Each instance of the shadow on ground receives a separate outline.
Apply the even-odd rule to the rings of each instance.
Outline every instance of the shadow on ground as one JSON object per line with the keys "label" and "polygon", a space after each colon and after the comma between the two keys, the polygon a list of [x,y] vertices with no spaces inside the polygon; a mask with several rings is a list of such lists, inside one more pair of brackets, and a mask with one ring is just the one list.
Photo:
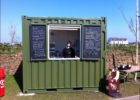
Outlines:
{"label": "shadow on ground", "polygon": [[105,76],[100,80],[99,85],[99,91],[107,95],[108,95],[107,92],[106,87],[107,85],[106,76]]}
{"label": "shadow on ground", "polygon": [[14,75],[14,77],[21,91],[23,90],[23,73],[22,68],[23,70],[22,63],[23,63],[22,60],[17,70]]}

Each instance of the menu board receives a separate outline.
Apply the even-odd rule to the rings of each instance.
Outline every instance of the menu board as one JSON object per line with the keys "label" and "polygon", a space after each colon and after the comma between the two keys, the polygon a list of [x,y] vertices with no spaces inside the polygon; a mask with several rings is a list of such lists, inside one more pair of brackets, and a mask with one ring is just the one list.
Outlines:
{"label": "menu board", "polygon": [[82,53],[83,59],[90,59],[88,60],[94,59],[92,60],[100,58],[101,52],[101,26],[84,26],[83,29],[83,55]]}
{"label": "menu board", "polygon": [[45,60],[46,58],[46,25],[30,25],[30,56],[31,60]]}

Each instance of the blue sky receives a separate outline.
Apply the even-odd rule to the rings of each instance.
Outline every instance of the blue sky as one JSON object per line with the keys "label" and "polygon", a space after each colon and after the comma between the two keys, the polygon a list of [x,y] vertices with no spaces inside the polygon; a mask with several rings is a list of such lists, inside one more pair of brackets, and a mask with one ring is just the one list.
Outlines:
{"label": "blue sky", "polygon": [[10,42],[10,37],[9,32],[11,25],[14,25],[16,28],[16,40],[19,42],[23,41],[22,40],[21,16],[25,15],[28,16],[41,16],[46,17],[44,16],[55,17],[74,17],[95,18],[99,18],[103,16],[107,17],[107,37],[121,37],[126,38],[130,41],[135,41],[135,37],[130,31],[128,27],[121,14],[120,8],[123,11],[128,19],[129,21],[131,17],[132,18],[135,24],[135,8],[136,10],[135,1],[137,0],[0,0],[1,2],[1,42]]}

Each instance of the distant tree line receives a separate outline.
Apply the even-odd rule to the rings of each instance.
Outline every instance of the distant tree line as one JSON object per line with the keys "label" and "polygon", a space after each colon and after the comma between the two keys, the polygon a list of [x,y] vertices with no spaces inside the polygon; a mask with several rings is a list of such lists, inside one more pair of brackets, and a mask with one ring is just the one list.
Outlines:
{"label": "distant tree line", "polygon": [[[135,53],[136,52],[136,48],[135,44],[121,45],[113,45],[107,44],[107,51],[111,50],[114,51],[119,50],[124,51],[130,53]],[[139,54],[140,52],[140,43],[139,45]]]}
{"label": "distant tree line", "polygon": [[0,43],[0,54],[12,54],[22,51],[22,45],[18,43],[13,44],[9,43]]}

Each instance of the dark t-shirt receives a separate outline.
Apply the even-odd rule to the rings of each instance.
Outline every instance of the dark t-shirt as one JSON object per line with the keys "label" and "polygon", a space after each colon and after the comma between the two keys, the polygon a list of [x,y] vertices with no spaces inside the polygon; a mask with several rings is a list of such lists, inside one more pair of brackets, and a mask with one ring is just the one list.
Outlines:
{"label": "dark t-shirt", "polygon": [[64,48],[63,51],[63,57],[66,58],[74,58],[75,56],[75,52],[73,48],[71,47],[69,48]]}

